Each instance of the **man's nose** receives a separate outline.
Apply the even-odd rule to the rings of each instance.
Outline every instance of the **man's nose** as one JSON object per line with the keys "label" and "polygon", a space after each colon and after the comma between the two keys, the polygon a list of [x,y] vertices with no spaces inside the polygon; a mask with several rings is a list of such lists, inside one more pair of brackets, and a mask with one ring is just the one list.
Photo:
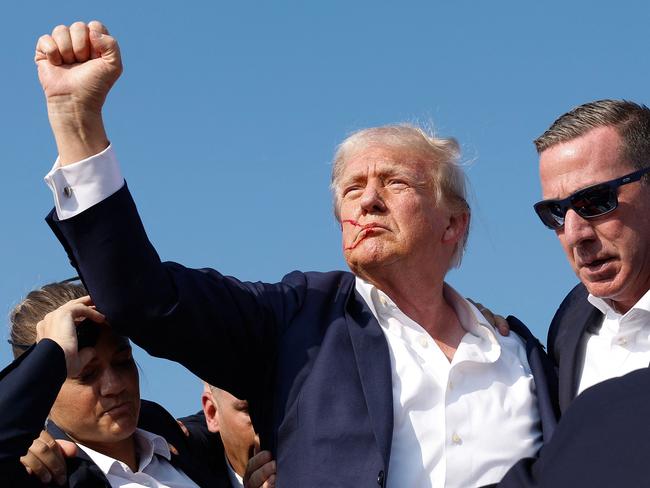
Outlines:
{"label": "man's nose", "polygon": [[569,209],[565,216],[563,231],[566,242],[569,246],[574,247],[586,241],[593,240],[595,237],[595,232],[591,221],[584,218],[579,215],[573,210]]}
{"label": "man's nose", "polygon": [[366,186],[360,200],[360,204],[363,214],[372,213],[370,214],[382,213],[386,211],[386,206],[381,194],[380,189],[375,183],[368,183]]}

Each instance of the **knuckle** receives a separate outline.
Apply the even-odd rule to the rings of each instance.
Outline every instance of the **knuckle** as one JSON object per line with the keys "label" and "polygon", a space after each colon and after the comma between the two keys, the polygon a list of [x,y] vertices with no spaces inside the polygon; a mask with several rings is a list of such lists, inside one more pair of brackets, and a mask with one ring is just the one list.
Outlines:
{"label": "knuckle", "polygon": [[48,452],[49,448],[47,444],[38,438],[32,445],[30,448],[30,451],[38,455],[42,455]]}
{"label": "knuckle", "polygon": [[57,34],[65,32],[69,29],[68,28],[66,25],[60,24],[56,26],[55,26],[53,30],[52,31],[53,34]]}

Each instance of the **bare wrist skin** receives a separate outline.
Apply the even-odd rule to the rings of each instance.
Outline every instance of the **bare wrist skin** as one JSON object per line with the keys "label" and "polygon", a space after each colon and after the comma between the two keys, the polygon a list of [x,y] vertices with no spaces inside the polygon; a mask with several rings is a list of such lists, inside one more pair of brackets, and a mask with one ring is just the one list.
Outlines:
{"label": "bare wrist skin", "polygon": [[72,96],[64,95],[47,100],[48,115],[59,153],[59,163],[63,166],[77,162],[97,154],[104,150],[109,144],[105,130],[101,113],[101,108],[91,109],[75,101]]}

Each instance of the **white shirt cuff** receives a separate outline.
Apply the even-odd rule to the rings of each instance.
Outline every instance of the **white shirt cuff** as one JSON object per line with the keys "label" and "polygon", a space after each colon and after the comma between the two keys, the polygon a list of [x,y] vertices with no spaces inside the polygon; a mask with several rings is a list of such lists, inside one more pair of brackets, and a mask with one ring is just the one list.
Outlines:
{"label": "white shirt cuff", "polygon": [[119,164],[111,145],[109,145],[105,150],[84,160],[65,166],[60,166],[58,157],[49,173],[45,176],[44,180],[53,193],[55,206],[58,219],[63,220],[71,218],[77,215],[107,198],[119,190],[124,185],[124,181]]}

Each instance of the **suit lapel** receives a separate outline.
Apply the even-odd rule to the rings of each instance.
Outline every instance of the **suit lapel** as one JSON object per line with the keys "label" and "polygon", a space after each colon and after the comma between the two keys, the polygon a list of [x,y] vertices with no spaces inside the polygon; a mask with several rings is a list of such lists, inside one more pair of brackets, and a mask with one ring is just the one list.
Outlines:
{"label": "suit lapel", "polygon": [[388,346],[384,335],[376,319],[363,299],[356,291],[353,283],[346,305],[346,319],[371,423],[373,428],[376,440],[386,466],[389,462],[393,428],[392,375]]}
{"label": "suit lapel", "polygon": [[559,374],[559,395],[560,408],[563,413],[577,394],[581,374],[584,355],[584,343],[582,339],[589,328],[597,327],[602,319],[602,315],[599,310],[589,304],[589,311],[582,307],[574,307],[569,311],[564,319],[566,326],[566,336],[560,353]]}
{"label": "suit lapel", "polygon": [[513,316],[508,316],[507,320],[511,330],[525,341],[526,353],[529,365],[535,381],[538,406],[542,428],[544,443],[549,441],[557,424],[557,420],[559,416],[557,395],[558,381],[553,364],[540,343],[526,327],[523,323]]}

